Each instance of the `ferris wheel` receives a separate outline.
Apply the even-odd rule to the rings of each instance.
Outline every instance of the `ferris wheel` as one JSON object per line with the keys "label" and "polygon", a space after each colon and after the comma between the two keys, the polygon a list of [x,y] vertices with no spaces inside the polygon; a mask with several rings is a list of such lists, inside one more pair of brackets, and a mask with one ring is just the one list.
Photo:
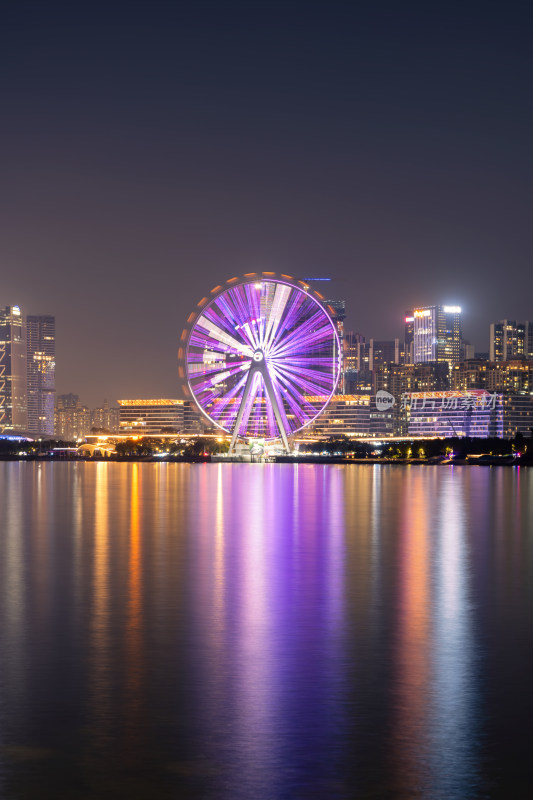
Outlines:
{"label": "ferris wheel", "polygon": [[289,450],[288,437],[313,421],[328,403],[336,387],[340,372],[340,349],[337,331],[320,295],[303,282],[289,276],[270,273],[249,273],[241,278],[233,278],[212,290],[211,297],[205,297],[197,304],[200,310],[190,315],[187,328],[181,333],[180,372],[187,394],[191,394],[202,412],[211,423],[232,435],[230,454],[238,438],[281,439],[285,448]]}

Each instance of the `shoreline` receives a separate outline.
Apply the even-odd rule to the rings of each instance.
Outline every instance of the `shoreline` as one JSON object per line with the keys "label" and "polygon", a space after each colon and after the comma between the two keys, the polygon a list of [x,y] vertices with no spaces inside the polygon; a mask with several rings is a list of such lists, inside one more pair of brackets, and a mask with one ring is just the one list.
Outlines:
{"label": "shoreline", "polygon": [[462,466],[533,466],[533,459],[529,458],[508,456],[486,456],[446,460],[435,458],[422,459],[418,458],[345,458],[338,456],[276,456],[266,459],[252,457],[248,460],[228,459],[218,456],[160,457],[150,456],[126,456],[122,457],[86,456],[59,457],[46,455],[40,456],[19,456],[18,455],[0,455],[0,462],[76,463],[80,462],[138,463],[233,464],[237,463],[248,464],[271,463],[280,464],[359,465],[377,466],[441,466],[445,467]]}

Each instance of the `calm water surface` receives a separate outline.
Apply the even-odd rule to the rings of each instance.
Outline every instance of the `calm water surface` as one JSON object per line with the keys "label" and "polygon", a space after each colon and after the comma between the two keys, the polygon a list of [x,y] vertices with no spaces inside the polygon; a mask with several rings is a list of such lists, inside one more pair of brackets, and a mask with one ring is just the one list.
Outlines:
{"label": "calm water surface", "polygon": [[84,463],[45,464],[0,462],[0,797],[15,800],[30,798],[231,798],[247,800],[278,798],[531,798],[531,740],[533,705],[533,469],[298,465],[216,465]]}

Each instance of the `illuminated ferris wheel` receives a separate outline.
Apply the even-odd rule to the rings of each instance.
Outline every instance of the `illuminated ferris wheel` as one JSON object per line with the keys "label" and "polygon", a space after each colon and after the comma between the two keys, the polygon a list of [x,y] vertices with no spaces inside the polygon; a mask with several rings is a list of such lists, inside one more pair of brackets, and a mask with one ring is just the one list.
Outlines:
{"label": "illuminated ferris wheel", "polygon": [[232,278],[223,286],[218,286],[198,304],[200,310],[190,315],[187,328],[183,331],[180,352],[180,373],[200,409],[210,422],[232,435],[230,453],[234,448],[237,438],[281,439],[285,448],[289,450],[288,437],[313,421],[328,403],[336,387],[340,371],[340,347],[335,326],[319,295],[303,282],[286,275],[277,276],[273,273],[250,273],[241,278]]}

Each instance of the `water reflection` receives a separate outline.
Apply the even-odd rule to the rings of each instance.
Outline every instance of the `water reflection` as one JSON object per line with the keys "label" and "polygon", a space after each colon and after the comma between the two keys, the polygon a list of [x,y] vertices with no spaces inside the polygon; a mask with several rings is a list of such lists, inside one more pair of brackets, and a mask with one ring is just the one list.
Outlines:
{"label": "water reflection", "polygon": [[[512,785],[515,798],[526,783],[528,759],[516,722],[526,725],[532,704],[516,690],[517,678],[526,686],[533,647],[529,612],[533,606],[532,479],[526,471],[505,470],[312,466],[307,465],[37,464],[0,463],[0,794],[21,799],[66,794],[71,798],[196,796],[205,798],[380,797],[455,798],[498,795],[499,786]],[[508,756],[495,767],[493,754]]]}
{"label": "water reflection", "polygon": [[[196,611],[196,629],[208,636],[197,646],[206,652],[201,664],[205,670],[198,683],[198,705],[206,712],[200,731],[224,728],[228,735],[210,745],[204,767],[217,782],[223,772],[224,781],[235,787],[235,797],[281,796],[277,780],[282,780],[290,764],[316,789],[318,779],[325,794],[335,777],[334,759],[327,775],[318,775],[312,753],[321,748],[323,766],[335,740],[339,698],[330,687],[339,678],[333,666],[339,662],[337,635],[343,590],[342,552],[344,544],[343,516],[327,500],[341,492],[341,473],[298,469],[279,480],[281,472],[263,468],[241,474],[246,477],[246,498],[242,497],[240,466],[228,473],[226,465],[204,476],[202,491],[213,494],[214,504],[202,503],[198,515],[191,509],[191,526],[199,521],[196,581],[192,606]],[[300,686],[301,695],[296,703],[295,684]]]}

